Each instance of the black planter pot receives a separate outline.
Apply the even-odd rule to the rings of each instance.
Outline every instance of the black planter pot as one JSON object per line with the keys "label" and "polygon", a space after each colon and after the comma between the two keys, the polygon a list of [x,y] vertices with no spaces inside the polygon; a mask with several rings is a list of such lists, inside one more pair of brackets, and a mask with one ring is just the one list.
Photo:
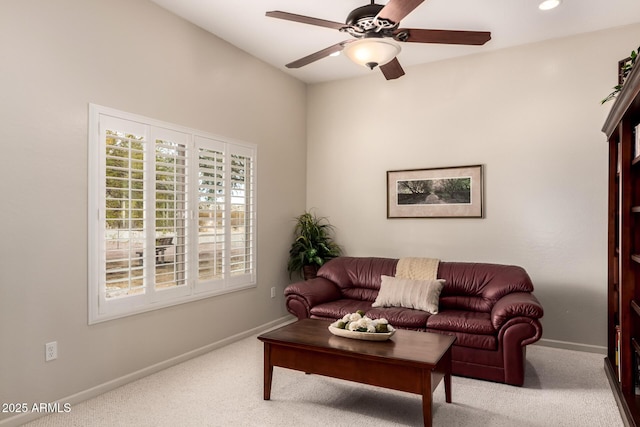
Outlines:
{"label": "black planter pot", "polygon": [[305,280],[309,280],[314,278],[317,277],[317,272],[319,267],[316,265],[307,265],[303,266],[303,276]]}

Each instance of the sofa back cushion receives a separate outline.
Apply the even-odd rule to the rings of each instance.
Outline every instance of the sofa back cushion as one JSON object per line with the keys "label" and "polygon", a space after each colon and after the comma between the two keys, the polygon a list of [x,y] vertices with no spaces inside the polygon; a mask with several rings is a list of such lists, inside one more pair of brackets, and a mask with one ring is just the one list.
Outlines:
{"label": "sofa back cushion", "polygon": [[[440,311],[447,309],[466,310],[489,313],[497,300],[508,294],[515,292],[533,292],[533,285],[529,276],[521,266],[481,263],[449,262],[440,261],[437,278],[446,280],[440,295]],[[338,257],[327,262],[319,270],[317,275],[333,282],[338,286],[344,298],[374,302],[381,286],[381,276],[395,276],[398,259],[367,257]]]}
{"label": "sofa back cushion", "polygon": [[397,259],[366,257],[339,257],[331,260],[324,264],[319,270],[317,275],[333,282],[339,287],[344,298],[369,301],[373,302],[377,297],[381,282],[381,276],[395,276]]}
{"label": "sofa back cushion", "polygon": [[496,301],[508,294],[515,292],[533,292],[533,285],[530,278],[524,269],[518,266],[482,263],[440,262],[438,272],[438,278],[444,279],[446,283],[441,293],[440,300],[440,309],[462,309],[483,312],[490,312]]}

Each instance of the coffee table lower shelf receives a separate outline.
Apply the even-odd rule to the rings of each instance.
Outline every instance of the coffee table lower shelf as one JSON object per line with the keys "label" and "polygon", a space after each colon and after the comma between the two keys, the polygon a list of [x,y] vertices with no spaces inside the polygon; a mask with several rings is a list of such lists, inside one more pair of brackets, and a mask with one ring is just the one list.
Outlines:
{"label": "coffee table lower shelf", "polygon": [[456,337],[420,332],[398,330],[391,340],[383,342],[360,341],[331,335],[327,329],[329,322],[309,319],[305,319],[257,337],[264,343],[264,400],[270,400],[273,370],[275,366],[386,388],[422,395],[424,426],[432,426],[432,393],[443,378],[446,403],[451,403],[451,348]]}

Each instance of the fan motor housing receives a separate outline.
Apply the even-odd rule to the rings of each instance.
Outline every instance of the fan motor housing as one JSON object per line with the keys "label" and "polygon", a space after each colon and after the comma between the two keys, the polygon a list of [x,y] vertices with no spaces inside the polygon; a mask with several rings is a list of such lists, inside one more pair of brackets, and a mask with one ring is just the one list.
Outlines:
{"label": "fan motor housing", "polygon": [[373,18],[383,9],[384,5],[372,4],[359,7],[350,12],[346,20],[346,25],[357,25],[359,21],[365,18]]}
{"label": "fan motor housing", "polygon": [[385,6],[377,4],[369,4],[355,9],[350,12],[346,20],[347,27],[345,30],[355,37],[361,37],[370,32],[375,32],[385,36],[389,36],[393,30],[397,28],[399,24],[385,19],[374,19]]}

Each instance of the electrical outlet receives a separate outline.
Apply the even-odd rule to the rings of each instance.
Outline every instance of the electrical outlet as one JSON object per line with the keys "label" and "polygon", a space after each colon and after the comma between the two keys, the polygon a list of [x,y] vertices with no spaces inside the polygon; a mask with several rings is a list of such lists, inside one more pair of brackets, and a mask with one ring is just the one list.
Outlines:
{"label": "electrical outlet", "polygon": [[275,287],[271,287],[271,298],[275,298],[276,296],[276,289]]}
{"label": "electrical outlet", "polygon": [[57,359],[58,353],[57,347],[57,343],[55,340],[54,342],[50,342],[45,344],[45,361],[51,361]]}

